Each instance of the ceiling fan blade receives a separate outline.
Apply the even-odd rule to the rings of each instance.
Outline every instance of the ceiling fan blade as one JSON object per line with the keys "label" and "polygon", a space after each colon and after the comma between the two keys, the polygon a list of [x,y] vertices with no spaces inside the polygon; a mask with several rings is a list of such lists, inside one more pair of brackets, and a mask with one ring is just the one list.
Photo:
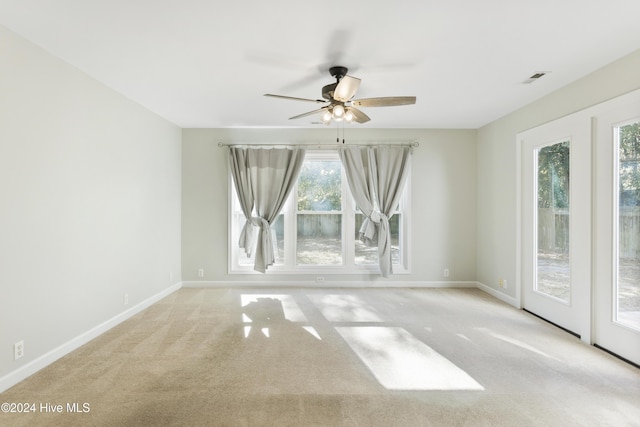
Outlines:
{"label": "ceiling fan blade", "polygon": [[349,107],[348,106],[347,111],[351,111],[354,117],[354,121],[358,123],[364,123],[370,121],[370,117],[360,110],[355,108],[356,107]]}
{"label": "ceiling fan blade", "polygon": [[278,98],[292,100],[302,101],[318,103],[327,103],[327,100],[321,100],[317,99],[315,100],[311,99],[294,97],[288,96],[279,95],[271,94],[264,94],[264,96]]}
{"label": "ceiling fan blade", "polygon": [[341,78],[334,91],[333,98],[338,101],[342,102],[346,102],[353,98],[359,87],[361,80],[357,78],[353,77],[347,75]]}
{"label": "ceiling fan blade", "polygon": [[320,113],[329,109],[329,106],[327,106],[322,108],[308,112],[295,116],[289,118],[289,120],[296,119],[312,115]]}
{"label": "ceiling fan blade", "polygon": [[396,106],[414,104],[416,103],[416,96],[402,96],[400,97],[382,97],[362,99],[352,101],[352,105],[360,107],[371,107],[392,106]]}

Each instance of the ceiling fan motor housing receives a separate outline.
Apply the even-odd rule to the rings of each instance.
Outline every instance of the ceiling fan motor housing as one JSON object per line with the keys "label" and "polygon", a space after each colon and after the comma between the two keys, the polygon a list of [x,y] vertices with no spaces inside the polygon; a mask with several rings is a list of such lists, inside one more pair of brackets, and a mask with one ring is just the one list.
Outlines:
{"label": "ceiling fan motor housing", "polygon": [[343,77],[347,75],[348,68],[341,66],[334,66],[329,69],[329,71],[332,77],[336,78],[336,83],[334,83],[327,85],[322,88],[322,97],[330,101],[334,101],[333,96],[337,85]]}
{"label": "ceiling fan motor housing", "polygon": [[328,100],[329,101],[334,101],[333,97],[337,83],[333,83],[328,85],[327,85],[322,88],[322,97]]}
{"label": "ceiling fan motor housing", "polygon": [[348,68],[341,66],[334,66],[329,69],[330,74],[339,81],[342,77],[346,76],[348,71]]}

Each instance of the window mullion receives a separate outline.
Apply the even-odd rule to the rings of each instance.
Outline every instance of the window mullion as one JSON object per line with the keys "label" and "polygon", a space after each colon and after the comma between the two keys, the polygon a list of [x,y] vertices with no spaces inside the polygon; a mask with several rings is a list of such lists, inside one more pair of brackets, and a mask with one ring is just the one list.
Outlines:
{"label": "window mullion", "polygon": [[343,216],[342,214],[343,228],[342,240],[343,248],[343,254],[344,264],[347,269],[353,269],[355,265],[355,202],[349,190],[345,172],[343,168],[342,173],[342,186]]}
{"label": "window mullion", "polygon": [[285,238],[284,255],[286,268],[295,269],[296,242],[297,232],[297,204],[298,184],[296,183],[291,195],[296,197],[289,197],[286,203],[285,230]]}

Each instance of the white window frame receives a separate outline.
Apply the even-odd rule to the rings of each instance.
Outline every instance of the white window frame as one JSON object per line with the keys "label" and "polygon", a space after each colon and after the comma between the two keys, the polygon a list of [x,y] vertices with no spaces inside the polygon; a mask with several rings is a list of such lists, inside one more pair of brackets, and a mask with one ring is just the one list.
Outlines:
{"label": "white window frame", "polygon": [[[284,264],[277,264],[269,267],[265,274],[308,274],[312,275],[339,274],[379,274],[379,268],[378,264],[355,264],[355,219],[356,209],[355,202],[349,191],[345,172],[342,168],[342,210],[331,212],[312,212],[315,213],[338,213],[342,215],[342,249],[343,265],[296,265],[296,257],[297,227],[296,218],[298,213],[296,207],[297,183],[281,212],[284,216],[284,228],[285,232],[284,247]],[[253,265],[239,264],[238,256],[243,256],[237,247],[244,216],[236,207],[239,207],[231,174],[228,173],[228,274],[263,274],[253,270]],[[393,263],[393,274],[411,274],[411,172],[409,172],[399,204],[399,211],[401,215],[399,236],[400,256],[400,263]],[[334,160],[339,159],[337,151],[329,150],[307,150],[304,160]],[[236,217],[241,218],[237,225],[233,223]]]}

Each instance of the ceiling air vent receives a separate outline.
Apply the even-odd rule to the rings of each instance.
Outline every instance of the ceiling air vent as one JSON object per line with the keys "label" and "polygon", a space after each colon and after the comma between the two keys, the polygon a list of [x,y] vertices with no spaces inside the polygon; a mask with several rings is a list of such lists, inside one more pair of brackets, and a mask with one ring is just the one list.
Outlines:
{"label": "ceiling air vent", "polygon": [[532,75],[526,80],[522,83],[527,84],[528,84],[532,83],[536,81],[548,73],[550,73],[547,71],[539,71],[541,72],[537,72]]}

